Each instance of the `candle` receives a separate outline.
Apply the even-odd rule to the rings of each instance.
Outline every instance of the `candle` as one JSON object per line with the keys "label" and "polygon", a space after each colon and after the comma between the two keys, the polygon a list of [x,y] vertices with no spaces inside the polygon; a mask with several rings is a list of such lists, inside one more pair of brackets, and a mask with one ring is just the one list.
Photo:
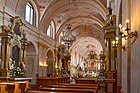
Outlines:
{"label": "candle", "polygon": [[129,20],[127,18],[126,23],[129,23]]}
{"label": "candle", "polygon": [[128,30],[128,25],[129,21],[127,18],[126,23],[126,24]]}
{"label": "candle", "polygon": [[115,41],[112,41],[112,45],[114,48],[115,45]]}
{"label": "candle", "polygon": [[119,37],[114,38],[116,39],[117,42],[119,39]]}

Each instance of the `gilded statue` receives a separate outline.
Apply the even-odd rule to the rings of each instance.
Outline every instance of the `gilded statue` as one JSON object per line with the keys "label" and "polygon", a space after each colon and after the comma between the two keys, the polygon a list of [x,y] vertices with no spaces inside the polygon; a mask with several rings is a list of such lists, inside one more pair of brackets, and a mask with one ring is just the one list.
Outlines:
{"label": "gilded statue", "polygon": [[105,24],[107,26],[112,25],[112,10],[113,9],[107,8],[107,12]]}

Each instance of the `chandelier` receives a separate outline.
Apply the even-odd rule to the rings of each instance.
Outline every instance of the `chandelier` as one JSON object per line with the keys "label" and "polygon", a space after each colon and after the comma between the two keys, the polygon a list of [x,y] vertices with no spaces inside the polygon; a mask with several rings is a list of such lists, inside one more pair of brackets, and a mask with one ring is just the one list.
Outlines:
{"label": "chandelier", "polygon": [[68,25],[68,28],[67,26],[65,33],[64,31],[64,36],[61,37],[61,39],[65,44],[68,48],[69,49],[72,45],[72,44],[76,39],[76,37],[72,35],[72,33],[70,25]]}

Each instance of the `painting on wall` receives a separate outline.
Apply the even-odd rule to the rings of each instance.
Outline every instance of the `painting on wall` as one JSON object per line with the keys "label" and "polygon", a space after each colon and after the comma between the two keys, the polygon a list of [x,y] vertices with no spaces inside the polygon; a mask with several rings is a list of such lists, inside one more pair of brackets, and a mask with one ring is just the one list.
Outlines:
{"label": "painting on wall", "polygon": [[18,46],[14,46],[12,50],[12,60],[14,61],[17,66],[19,61],[20,50]]}
{"label": "painting on wall", "polygon": [[15,25],[14,29],[13,29],[15,34],[21,36],[20,27],[20,25],[18,21],[16,24],[15,22]]}

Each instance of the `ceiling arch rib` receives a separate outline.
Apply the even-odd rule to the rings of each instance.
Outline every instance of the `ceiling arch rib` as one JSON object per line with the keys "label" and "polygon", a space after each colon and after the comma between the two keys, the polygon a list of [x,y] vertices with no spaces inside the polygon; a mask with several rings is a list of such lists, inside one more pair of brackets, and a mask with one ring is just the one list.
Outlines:
{"label": "ceiling arch rib", "polygon": [[94,28],[98,31],[100,31],[98,32],[104,34],[101,27],[98,27],[92,24],[87,24],[89,25],[78,25],[74,27],[73,27],[72,31],[74,31],[79,28],[81,28],[85,26],[89,26],[93,27],[94,30]]}
{"label": "ceiling arch rib", "polygon": [[[73,46],[71,48],[75,49],[76,48],[80,47],[80,46],[83,46],[83,45],[88,44],[92,46],[92,49],[93,47],[100,46],[98,48],[101,49],[101,45],[100,42],[94,38],[91,37],[81,37],[81,38],[79,38],[77,41],[74,42]],[[80,45],[78,44],[81,43]],[[86,47],[88,47],[86,46]],[[82,42],[82,43],[81,42]]]}
{"label": "ceiling arch rib", "polygon": [[[88,33],[90,34],[87,34],[87,35],[95,38],[101,42],[103,41],[103,35],[104,33],[102,31],[102,26],[104,25],[102,25],[96,20],[89,18],[85,17],[81,22],[80,19],[82,18],[78,17],[76,18],[72,18],[68,20],[67,19],[64,23],[63,21],[63,24],[61,24],[59,29],[57,30],[60,30],[56,32],[58,32],[56,37],[60,38],[59,37],[59,34],[63,31],[65,31],[66,25],[66,24],[70,24],[68,23],[72,24],[72,28],[71,26],[73,35],[77,37],[78,39],[77,34],[80,34],[81,33],[80,30],[85,26],[89,26],[87,27],[91,29],[88,30],[92,30]],[[90,22],[91,21],[90,25],[88,22]],[[96,27],[95,25],[96,23]],[[76,31],[76,35],[75,33]],[[57,40],[59,40],[58,38]],[[85,20],[87,21],[84,21]],[[99,29],[96,29],[97,28]],[[78,30],[78,33],[77,32]]]}
{"label": "ceiling arch rib", "polygon": [[88,54],[90,51],[94,51],[98,54],[103,50],[102,46],[100,42],[94,38],[90,37],[82,37],[80,38],[76,41],[75,41],[70,49],[71,49],[73,53],[74,52],[78,53],[85,58],[86,58]]}
{"label": "ceiling arch rib", "polygon": [[[57,38],[61,32],[61,31],[63,31],[64,28],[65,28],[66,24],[71,24],[73,29],[74,28],[80,25],[90,25],[93,24],[93,25],[96,24],[100,26],[100,30],[102,30],[102,28],[104,24],[103,23],[101,24],[101,21],[99,20],[95,17],[94,18],[91,18],[91,17],[86,17],[84,16],[84,17],[76,17],[76,18],[71,18],[64,21],[64,22],[63,21],[61,25],[59,25],[60,27],[58,27],[58,29],[57,29]],[[91,24],[88,23],[91,22]],[[93,23],[95,23],[93,24]],[[82,20],[81,20],[82,19]]]}
{"label": "ceiling arch rib", "polygon": [[[106,9],[103,3],[101,3],[105,1],[99,2],[102,0],[71,0],[71,3],[70,0],[52,0],[52,2],[47,6],[46,10],[43,15],[41,21],[41,31],[46,31],[48,25],[49,25],[52,20],[54,20],[57,28],[57,36],[55,37],[59,37],[59,35],[65,28],[67,23],[68,24],[72,24],[72,34],[76,35],[77,39],[73,44],[71,48],[71,51],[75,51],[77,54],[77,51],[79,55],[84,56],[86,57],[91,50],[95,51],[99,53],[102,49],[103,44],[101,44],[101,42],[103,39],[103,34],[102,27],[104,26],[105,22],[106,13]],[[82,29],[87,28],[84,30]],[[45,27],[47,27],[46,28],[42,28]],[[89,45],[90,47],[90,48],[88,47]]]}
{"label": "ceiling arch rib", "polygon": [[[62,4],[58,3],[53,6],[52,6],[52,8],[47,11],[46,12],[42,18],[41,23],[42,25],[41,26],[45,26],[43,24],[48,25],[50,21],[57,15],[60,14],[66,11],[67,10],[69,9],[69,4],[67,3],[67,5],[66,4],[63,4],[61,3]],[[93,4],[95,4],[95,2],[93,2],[93,4],[86,3],[86,5],[85,6],[90,5],[91,6],[90,9],[91,9],[91,13],[92,11],[94,12],[93,10],[98,9],[97,11],[100,12],[101,11],[101,13],[104,13],[102,15],[104,14],[105,17],[105,11],[103,11],[103,8],[102,11],[99,9],[100,8],[100,6],[97,7],[97,3],[96,6],[94,5]],[[56,8],[56,6],[61,6],[59,8],[58,7]],[[85,4],[85,3],[82,2],[80,2],[81,3]],[[48,20],[47,23],[46,20]],[[76,2],[77,3],[77,2]],[[78,3],[79,3],[79,2]],[[92,6],[91,5],[92,5]]]}
{"label": "ceiling arch rib", "polygon": [[[86,6],[90,5],[90,9],[89,7],[90,11],[92,10],[96,10],[99,11],[104,18],[105,20],[106,11],[105,7],[101,6],[103,5],[101,4],[95,0],[91,2],[88,2],[92,0],[83,0],[85,1],[81,0],[82,1],[79,0],[78,2],[74,2],[70,3],[69,0],[58,0],[58,2],[56,2],[56,3],[52,5],[51,4],[47,7],[49,8],[46,8],[46,9],[43,16],[42,15],[42,19],[45,18],[46,14],[49,14],[58,9],[63,7],[66,6],[69,8],[64,7],[66,8],[64,8],[63,9],[67,8],[65,9],[69,9],[70,7],[69,6],[72,4],[76,5],[74,4],[81,4],[79,5],[80,7],[82,3],[83,4],[86,4],[82,6]],[[59,8],[58,7],[59,5]],[[94,8],[96,9],[93,9]]]}

